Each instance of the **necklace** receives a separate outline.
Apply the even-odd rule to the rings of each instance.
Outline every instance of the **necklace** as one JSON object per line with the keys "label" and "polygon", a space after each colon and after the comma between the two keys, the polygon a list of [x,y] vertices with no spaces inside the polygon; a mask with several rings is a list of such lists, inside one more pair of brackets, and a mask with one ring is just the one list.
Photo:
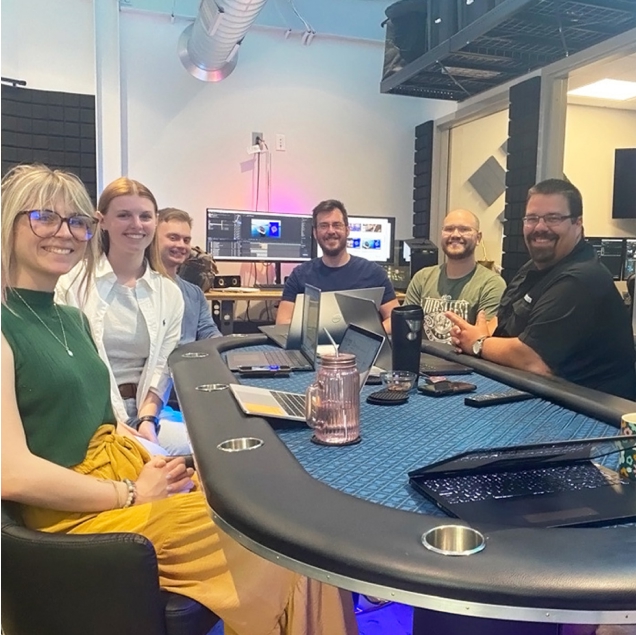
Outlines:
{"label": "necklace", "polygon": [[73,357],[73,353],[68,346],[66,334],[60,314],[56,304],[53,304],[57,317],[61,327],[63,341],[58,337],[36,312],[14,288],[14,292],[23,303],[40,322],[53,337],[57,341],[66,349],[67,354],[71,357]]}

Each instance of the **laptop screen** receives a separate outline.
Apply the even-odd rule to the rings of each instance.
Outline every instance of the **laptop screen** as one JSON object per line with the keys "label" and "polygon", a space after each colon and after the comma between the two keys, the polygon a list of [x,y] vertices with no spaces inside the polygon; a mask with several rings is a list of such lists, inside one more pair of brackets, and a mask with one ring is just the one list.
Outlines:
{"label": "laptop screen", "polygon": [[306,283],[305,288],[302,318],[302,333],[300,349],[307,359],[315,362],[318,338],[321,290]]}
{"label": "laptop screen", "polygon": [[384,337],[355,325],[350,324],[345,332],[343,339],[338,348],[339,353],[350,353],[356,355],[356,361],[357,369],[360,375],[361,388],[363,386],[370,371],[377,357],[384,340]]}

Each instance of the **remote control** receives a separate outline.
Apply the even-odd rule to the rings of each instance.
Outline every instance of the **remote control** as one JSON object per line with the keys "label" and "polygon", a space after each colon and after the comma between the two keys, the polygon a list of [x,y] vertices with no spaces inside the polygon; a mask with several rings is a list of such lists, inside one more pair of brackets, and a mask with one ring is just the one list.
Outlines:
{"label": "remote control", "polygon": [[501,392],[476,395],[464,398],[465,405],[477,408],[509,403],[519,401],[535,398],[534,394],[515,389],[511,389]]}

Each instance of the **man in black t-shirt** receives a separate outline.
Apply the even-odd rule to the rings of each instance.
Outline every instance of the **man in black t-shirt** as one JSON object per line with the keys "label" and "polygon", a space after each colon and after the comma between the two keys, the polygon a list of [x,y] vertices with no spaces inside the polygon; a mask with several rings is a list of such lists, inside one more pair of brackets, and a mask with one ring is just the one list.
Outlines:
{"label": "man in black t-shirt", "polygon": [[454,324],[451,334],[453,344],[462,351],[506,366],[531,371],[544,376],[557,376],[581,385],[632,400],[636,399],[635,351],[631,324],[610,273],[598,260],[592,247],[583,239],[582,200],[577,188],[564,180],[550,179],[536,185],[529,191],[524,220],[524,239],[531,257],[511,282],[502,298],[494,330],[490,333],[483,314],[474,326],[450,312],[448,316]]}
{"label": "man in black t-shirt", "polygon": [[287,324],[291,322],[294,304],[297,295],[304,292],[305,284],[310,284],[324,291],[340,291],[378,287],[385,287],[380,309],[381,318],[386,331],[390,334],[390,316],[392,309],[399,305],[395,292],[386,272],[376,263],[347,253],[347,239],[349,235],[348,215],[342,202],[333,199],[320,202],[313,210],[313,234],[323,253],[322,256],[297,266],[286,281],[277,313],[276,324]]}

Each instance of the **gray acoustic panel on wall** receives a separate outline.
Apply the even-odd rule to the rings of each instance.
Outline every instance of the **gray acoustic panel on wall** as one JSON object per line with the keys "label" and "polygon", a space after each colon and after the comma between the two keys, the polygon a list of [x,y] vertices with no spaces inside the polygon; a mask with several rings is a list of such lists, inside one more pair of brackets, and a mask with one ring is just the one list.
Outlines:
{"label": "gray acoustic panel on wall", "polygon": [[488,206],[492,205],[505,191],[505,170],[492,155],[468,180],[475,190]]}

